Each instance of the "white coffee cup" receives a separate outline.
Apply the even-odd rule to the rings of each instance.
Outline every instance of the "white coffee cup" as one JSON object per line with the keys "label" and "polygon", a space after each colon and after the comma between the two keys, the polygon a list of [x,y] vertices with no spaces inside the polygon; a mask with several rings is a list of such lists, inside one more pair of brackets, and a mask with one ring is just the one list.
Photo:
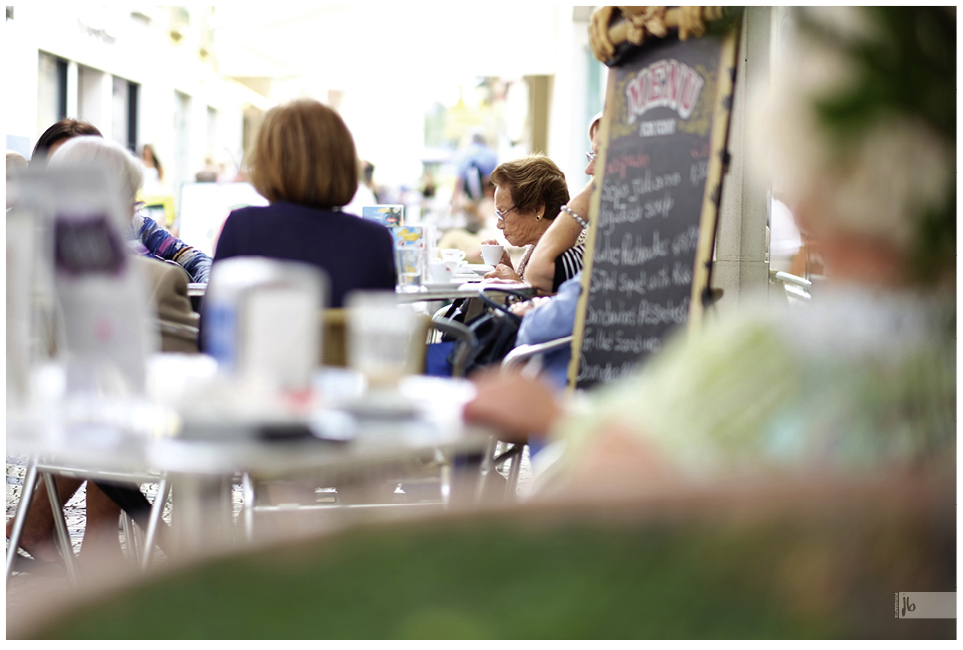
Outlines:
{"label": "white coffee cup", "polygon": [[482,257],[486,265],[495,266],[501,261],[504,249],[503,245],[497,245],[485,244],[481,246]]}
{"label": "white coffee cup", "polygon": [[442,260],[457,263],[463,261],[466,257],[465,252],[459,249],[442,249],[440,253]]}
{"label": "white coffee cup", "polygon": [[457,262],[441,260],[434,260],[428,264],[428,277],[430,282],[441,283],[450,282],[457,266]]}

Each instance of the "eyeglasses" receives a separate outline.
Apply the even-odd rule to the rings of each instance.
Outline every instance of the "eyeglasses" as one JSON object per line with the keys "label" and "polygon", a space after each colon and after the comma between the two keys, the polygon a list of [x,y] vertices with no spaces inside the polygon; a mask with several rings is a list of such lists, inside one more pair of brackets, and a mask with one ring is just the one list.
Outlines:
{"label": "eyeglasses", "polygon": [[499,219],[504,220],[506,216],[507,215],[512,211],[516,209],[516,206],[514,206],[503,212],[499,211],[497,208],[494,210],[496,214]]}
{"label": "eyeglasses", "polygon": [[585,154],[589,162],[592,162],[596,160],[598,156],[598,154],[594,152],[590,151]]}

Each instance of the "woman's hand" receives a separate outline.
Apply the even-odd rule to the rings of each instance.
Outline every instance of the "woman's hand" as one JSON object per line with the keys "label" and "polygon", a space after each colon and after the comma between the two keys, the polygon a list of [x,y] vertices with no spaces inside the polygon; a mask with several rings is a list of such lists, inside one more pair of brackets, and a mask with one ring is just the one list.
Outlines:
{"label": "woman's hand", "polygon": [[499,263],[493,270],[484,275],[484,279],[498,279],[515,282],[523,282],[522,278],[516,273],[512,267],[503,263]]}
{"label": "woman's hand", "polygon": [[509,308],[511,312],[517,316],[522,317],[529,312],[547,302],[551,299],[546,296],[542,297],[538,297],[519,303],[514,304]]}
{"label": "woman's hand", "polygon": [[541,381],[524,378],[519,374],[504,375],[495,369],[472,377],[477,389],[476,397],[464,407],[464,417],[466,421],[485,424],[495,427],[504,434],[524,438],[530,435],[541,437],[547,433],[563,413],[554,393]]}

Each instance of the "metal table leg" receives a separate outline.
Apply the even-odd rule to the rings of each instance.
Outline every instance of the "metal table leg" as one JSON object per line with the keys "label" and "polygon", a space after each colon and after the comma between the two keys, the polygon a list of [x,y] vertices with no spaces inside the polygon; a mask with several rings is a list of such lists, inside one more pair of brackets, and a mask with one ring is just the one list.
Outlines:
{"label": "metal table leg", "polygon": [[506,497],[514,501],[517,497],[517,488],[525,444],[516,444],[512,449],[518,452],[512,457],[511,464],[509,471],[507,491]]}
{"label": "metal table leg", "polygon": [[25,476],[20,498],[14,520],[14,524],[8,548],[5,580],[7,585],[14,566],[26,518],[33,498],[38,476],[37,459],[33,458],[30,462]]}
{"label": "metal table leg", "polygon": [[142,569],[146,571],[151,561],[158,528],[162,518],[164,507],[170,493],[170,481],[165,477],[159,481],[154,503],[152,505],[148,527],[144,544],[144,553],[142,561]]}
{"label": "metal table leg", "polygon": [[61,551],[70,581],[74,585],[78,584],[78,570],[75,557],[73,553],[63,511],[63,507],[53,474],[44,472],[43,476],[51,506],[55,531],[55,537]]}
{"label": "metal table leg", "polygon": [[481,503],[484,497],[484,491],[489,473],[494,470],[494,455],[498,442],[493,435],[486,446],[483,458],[480,466],[478,482],[476,487],[475,500],[476,504]]}
{"label": "metal table leg", "polygon": [[246,540],[249,544],[253,541],[254,527],[255,490],[252,479],[247,472],[242,474],[242,483],[243,497],[242,512],[243,522]]}

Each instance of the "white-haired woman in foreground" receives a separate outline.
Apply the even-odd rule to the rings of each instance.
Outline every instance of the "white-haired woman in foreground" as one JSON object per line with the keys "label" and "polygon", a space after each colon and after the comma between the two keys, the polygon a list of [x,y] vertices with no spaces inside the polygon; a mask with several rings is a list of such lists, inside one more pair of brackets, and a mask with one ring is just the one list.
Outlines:
{"label": "white-haired woman in foreground", "polygon": [[[92,561],[114,561],[122,557],[118,534],[120,503],[140,525],[145,525],[151,507],[136,485],[88,481],[85,498],[86,520],[80,558],[88,564]],[[98,136],[80,136],[69,139],[55,150],[48,163],[49,168],[81,166],[100,166],[113,178],[128,219],[136,218],[136,196],[144,179],[140,162],[121,146]],[[153,306],[160,306],[168,320],[196,326],[198,316],[192,311],[187,292],[187,272],[177,267],[154,259],[150,252],[135,243],[135,250],[143,256],[137,272],[146,275],[145,289],[150,292]],[[34,495],[19,545],[38,562],[58,562],[60,558],[53,536],[54,521],[45,485],[41,484]],[[84,480],[60,476],[55,479],[61,503],[66,503],[81,487]],[[163,351],[197,352],[196,343],[171,348],[165,339]],[[12,518],[7,524],[7,537],[11,535],[13,522]],[[21,560],[21,570],[29,565]],[[36,570],[38,565],[31,565],[30,570]]]}
{"label": "white-haired woman in foreground", "polygon": [[[793,184],[787,198],[801,228],[821,245],[828,281],[805,312],[780,313],[764,308],[707,327],[702,334],[667,346],[639,375],[593,394],[587,413],[570,412],[544,385],[518,377],[480,379],[478,397],[465,408],[467,419],[493,424],[511,433],[542,435],[563,442],[565,453],[546,478],[550,484],[611,493],[666,485],[667,481],[711,481],[755,474],[830,473],[854,474],[922,464],[951,477],[955,458],[956,345],[955,338],[955,8],[879,7],[813,9],[798,15],[799,37],[783,87],[771,93],[779,100],[769,132],[777,160]],[[913,69],[912,76],[892,72]]]}

